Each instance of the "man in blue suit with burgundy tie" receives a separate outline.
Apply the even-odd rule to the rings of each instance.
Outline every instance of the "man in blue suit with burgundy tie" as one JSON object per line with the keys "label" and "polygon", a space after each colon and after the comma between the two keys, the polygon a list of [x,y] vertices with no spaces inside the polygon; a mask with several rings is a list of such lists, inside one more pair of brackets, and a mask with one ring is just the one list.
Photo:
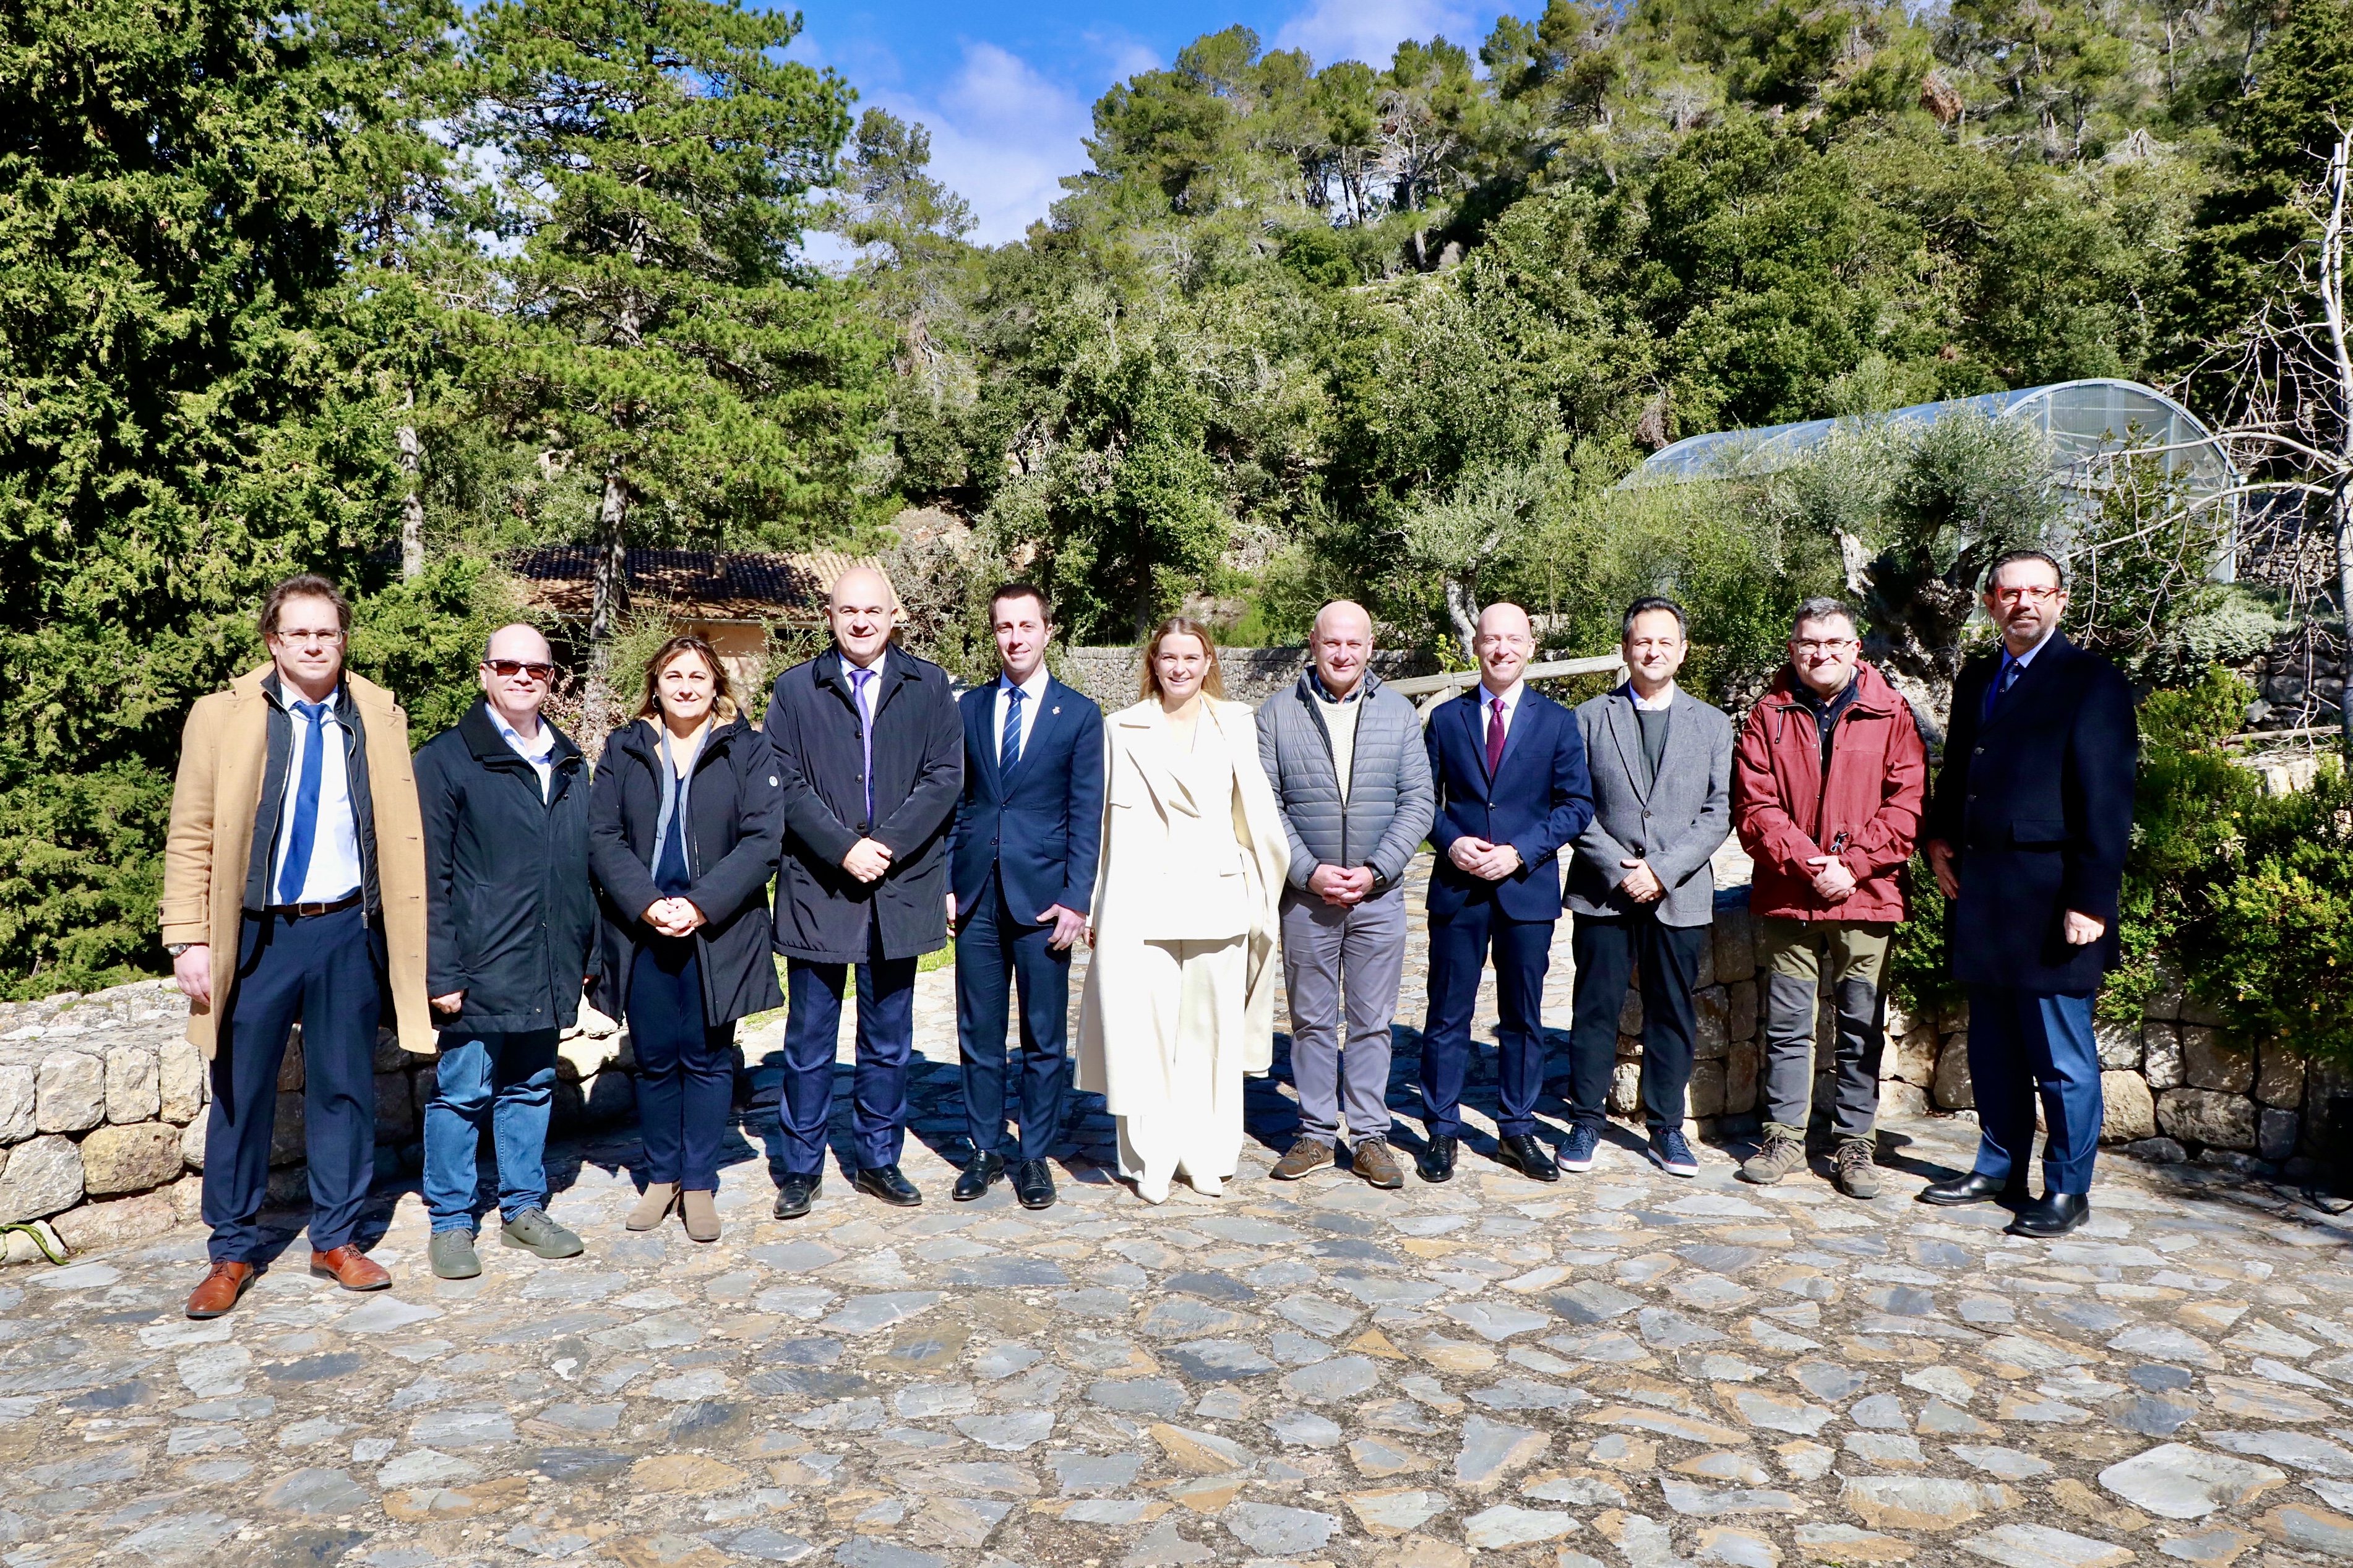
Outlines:
{"label": "man in blue suit with burgundy tie", "polygon": [[1526,687],[1523,675],[1535,646],[1528,616],[1518,605],[1500,602],[1482,610],[1474,636],[1481,683],[1433,712],[1425,739],[1439,805],[1430,839],[1439,858],[1427,892],[1431,972],[1420,1066],[1427,1142],[1417,1166],[1425,1181],[1444,1182],[1452,1176],[1461,1131],[1459,1107],[1471,1054],[1470,1033],[1483,963],[1492,948],[1497,978],[1500,1105],[1497,1116],[1499,1162],[1538,1181],[1558,1181],[1558,1166],[1535,1137],[1534,1107],[1545,1076],[1540,1007],[1554,929],[1564,907],[1556,857],[1588,825],[1595,812],[1579,727],[1569,710]]}
{"label": "man in blue suit with burgundy tie", "polygon": [[[991,618],[1002,664],[999,678],[960,697],[965,740],[964,787],[953,825],[948,917],[955,931],[956,984],[964,1091],[973,1154],[952,1192],[957,1202],[977,1200],[1004,1172],[1008,1077],[1018,1077],[1018,1143],[1013,1189],[1026,1208],[1052,1205],[1056,1193],[1047,1158],[1060,1124],[1066,1081],[1069,971],[1073,944],[1085,929],[1097,869],[1104,788],[1102,714],[1094,701],[1047,674],[1043,656],[1052,627],[1043,592],[1028,583],[1009,583],[992,595]],[[1018,982],[1022,1058],[1017,1069],[1008,1061],[1008,1007]]]}

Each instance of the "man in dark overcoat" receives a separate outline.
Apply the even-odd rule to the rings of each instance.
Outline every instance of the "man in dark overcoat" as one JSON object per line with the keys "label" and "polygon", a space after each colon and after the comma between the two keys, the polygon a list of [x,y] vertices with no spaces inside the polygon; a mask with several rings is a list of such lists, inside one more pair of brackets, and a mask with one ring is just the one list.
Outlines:
{"label": "man in dark overcoat", "polygon": [[921,1194],[898,1170],[906,1118],[906,1071],[912,1053],[913,989],[919,957],[946,945],[947,833],[962,786],[963,731],[948,676],[937,666],[888,645],[899,614],[895,594],[881,573],[862,566],[844,573],[829,592],[827,615],[835,647],[777,677],[764,729],[785,770],[786,830],[774,920],[775,949],[787,959],[786,1056],[780,1117],[786,1155],[775,1214],[783,1219],[807,1213],[819,1187],[833,1093],[833,1071],[845,984],[855,967],[858,1012],[852,1131],[855,1187],[898,1206],[920,1205]]}
{"label": "man in dark overcoat", "polygon": [[[2058,629],[2069,597],[2060,563],[2038,550],[2003,555],[1988,574],[1983,603],[2002,639],[1996,652],[1966,664],[1956,684],[1944,760],[1923,834],[1934,874],[1953,908],[1950,937],[1953,976],[1969,989],[1968,1054],[1982,1137],[1970,1173],[1924,1188],[1921,1201],[1948,1205],[1999,1199],[2021,1205],[2009,1232],[2039,1238],[2063,1235],[2084,1223],[2103,1109],[2093,1005],[2104,973],[2119,962],[2119,898],[2132,818],[2138,735],[2130,689],[2110,663],[2075,646]],[[2039,1092],[2048,1125],[2042,1197],[2025,1203]]]}

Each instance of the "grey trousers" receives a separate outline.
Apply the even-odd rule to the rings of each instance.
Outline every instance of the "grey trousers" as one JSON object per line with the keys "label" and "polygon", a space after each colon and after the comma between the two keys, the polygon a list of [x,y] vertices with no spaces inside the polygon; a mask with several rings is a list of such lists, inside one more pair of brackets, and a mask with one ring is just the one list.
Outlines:
{"label": "grey trousers", "polygon": [[1815,1041],[1819,984],[1826,978],[1831,984],[1836,1034],[1832,1074],[1834,1099],[1827,1118],[1840,1141],[1873,1136],[1884,1040],[1881,977],[1894,924],[1879,922],[1804,921],[1767,916],[1758,921],[1758,939],[1767,973],[1764,1031],[1763,1097],[1767,1123],[1802,1138],[1808,1133],[1816,1080]]}
{"label": "grey trousers", "polygon": [[[1391,1056],[1391,1025],[1400,987],[1407,937],[1407,912],[1401,886],[1351,908],[1337,908],[1288,888],[1282,900],[1282,937],[1291,1018],[1292,1062],[1304,1135],[1337,1142],[1344,1108],[1347,1128],[1356,1141],[1388,1137],[1391,1123],[1387,1100]],[[1346,1027],[1345,1052],[1337,1031],[1345,1011]]]}

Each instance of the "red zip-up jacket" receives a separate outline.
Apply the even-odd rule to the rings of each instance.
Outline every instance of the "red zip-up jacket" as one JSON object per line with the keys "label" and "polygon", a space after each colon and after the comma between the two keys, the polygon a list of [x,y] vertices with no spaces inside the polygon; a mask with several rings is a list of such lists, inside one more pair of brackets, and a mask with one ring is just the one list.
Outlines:
{"label": "red zip-up jacket", "polygon": [[[1820,732],[1813,710],[1798,699],[1795,674],[1786,665],[1765,697],[1750,710],[1736,744],[1732,778],[1733,818],[1739,840],[1756,864],[1749,902],[1753,913],[1804,921],[1902,921],[1907,913],[1901,870],[1912,857],[1926,801],[1927,754],[1907,701],[1866,661],[1856,668],[1854,698],[1835,721],[1828,780],[1822,776]],[[1847,899],[1831,903],[1816,893],[1808,859],[1823,854],[1842,830],[1847,837],[1840,857],[1858,883]]]}

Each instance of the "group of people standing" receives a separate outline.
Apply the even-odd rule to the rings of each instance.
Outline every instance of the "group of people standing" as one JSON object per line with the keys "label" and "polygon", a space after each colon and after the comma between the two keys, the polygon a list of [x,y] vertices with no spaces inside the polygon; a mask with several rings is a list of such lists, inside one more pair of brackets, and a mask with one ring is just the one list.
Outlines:
{"label": "group of people standing", "polygon": [[[360,1290],[391,1282],[354,1237],[375,1170],[374,1056],[386,1007],[399,1049],[435,1057],[424,1143],[430,1268],[445,1279],[477,1275],[478,1148],[486,1131],[497,1155],[501,1242],[547,1258],[578,1255],[582,1239],[549,1216],[543,1157],[560,1039],[586,998],[626,1020],[636,1061],[645,1188],[626,1226],[717,1239],[719,1163],[736,1099],[738,1021],[785,1005],[776,1217],[805,1215],[821,1194],[844,997],[858,998],[847,1160],[852,1188],[895,1206],[923,1201],[901,1170],[918,960],[953,940],[968,1144],[953,1198],[971,1202],[1008,1178],[1021,1205],[1048,1207],[1071,1067],[1116,1119],[1119,1173],[1155,1205],[1181,1180],[1211,1195],[1235,1176],[1244,1139],[1242,1079],[1271,1068],[1277,960],[1287,994],[1300,1130],[1271,1174],[1293,1181],[1338,1161],[1377,1187],[1404,1184],[1388,1105],[1390,1040],[1408,949],[1407,864],[1432,846],[1418,1174],[1442,1183],[1456,1173],[1481,975],[1497,976],[1496,1162],[1543,1183],[1595,1163],[1630,987],[1640,996],[1645,1154],[1671,1174],[1697,1173],[1684,1121],[1719,846],[1736,830],[1754,861],[1765,985],[1764,1138],[1739,1174],[1775,1183],[1807,1165],[1820,984],[1835,1004],[1832,1179],[1851,1196],[1872,1197],[1884,959],[1922,825],[1975,1013],[1968,1044],[1983,1130],[1974,1171],[1921,1194],[1928,1203],[2011,1202],[2021,1234],[2060,1235],[2083,1222],[2101,1111],[2090,1002],[2115,948],[2136,741],[2123,679],[2057,631],[2067,596],[2056,561],[2025,551],[1995,563],[1984,594],[2001,647],[1964,668],[1935,805],[1913,710],[1861,654],[1853,612],[1832,599],[1799,607],[1784,668],[1741,726],[1675,684],[1690,646],[1684,611],[1667,598],[1637,600],[1621,621],[1626,683],[1570,710],[1525,684],[1536,641],[1524,610],[1496,603],[1477,622],[1478,684],[1424,716],[1372,672],[1372,618],[1346,601],[1316,616],[1307,670],[1256,710],[1227,699],[1208,630],[1174,616],[1147,639],[1138,702],[1111,715],[1046,669],[1052,616],[1039,588],[1008,583],[990,604],[1000,674],[959,694],[944,670],[892,644],[899,605],[880,572],[851,569],[828,592],[829,649],[778,676],[756,728],[707,641],[674,636],[649,660],[635,719],[608,738],[596,767],[543,714],[556,670],[545,638],[519,624],[488,639],[476,706],[413,755],[393,696],[343,667],[350,606],[323,577],[280,583],[259,615],[271,660],[191,710],[167,842],[161,927],[213,1079],[202,1187],[212,1267],[186,1304],[191,1318],[228,1312],[257,1273],[280,1061],[301,1020],[313,1272]],[[1574,919],[1567,1132],[1554,1151],[1539,1136],[1543,989],[1563,909]],[[2050,1127],[2044,1197],[2024,1202],[2039,1091]],[[1079,943],[1092,946],[1075,1054],[1066,1039],[1071,964]]]}

